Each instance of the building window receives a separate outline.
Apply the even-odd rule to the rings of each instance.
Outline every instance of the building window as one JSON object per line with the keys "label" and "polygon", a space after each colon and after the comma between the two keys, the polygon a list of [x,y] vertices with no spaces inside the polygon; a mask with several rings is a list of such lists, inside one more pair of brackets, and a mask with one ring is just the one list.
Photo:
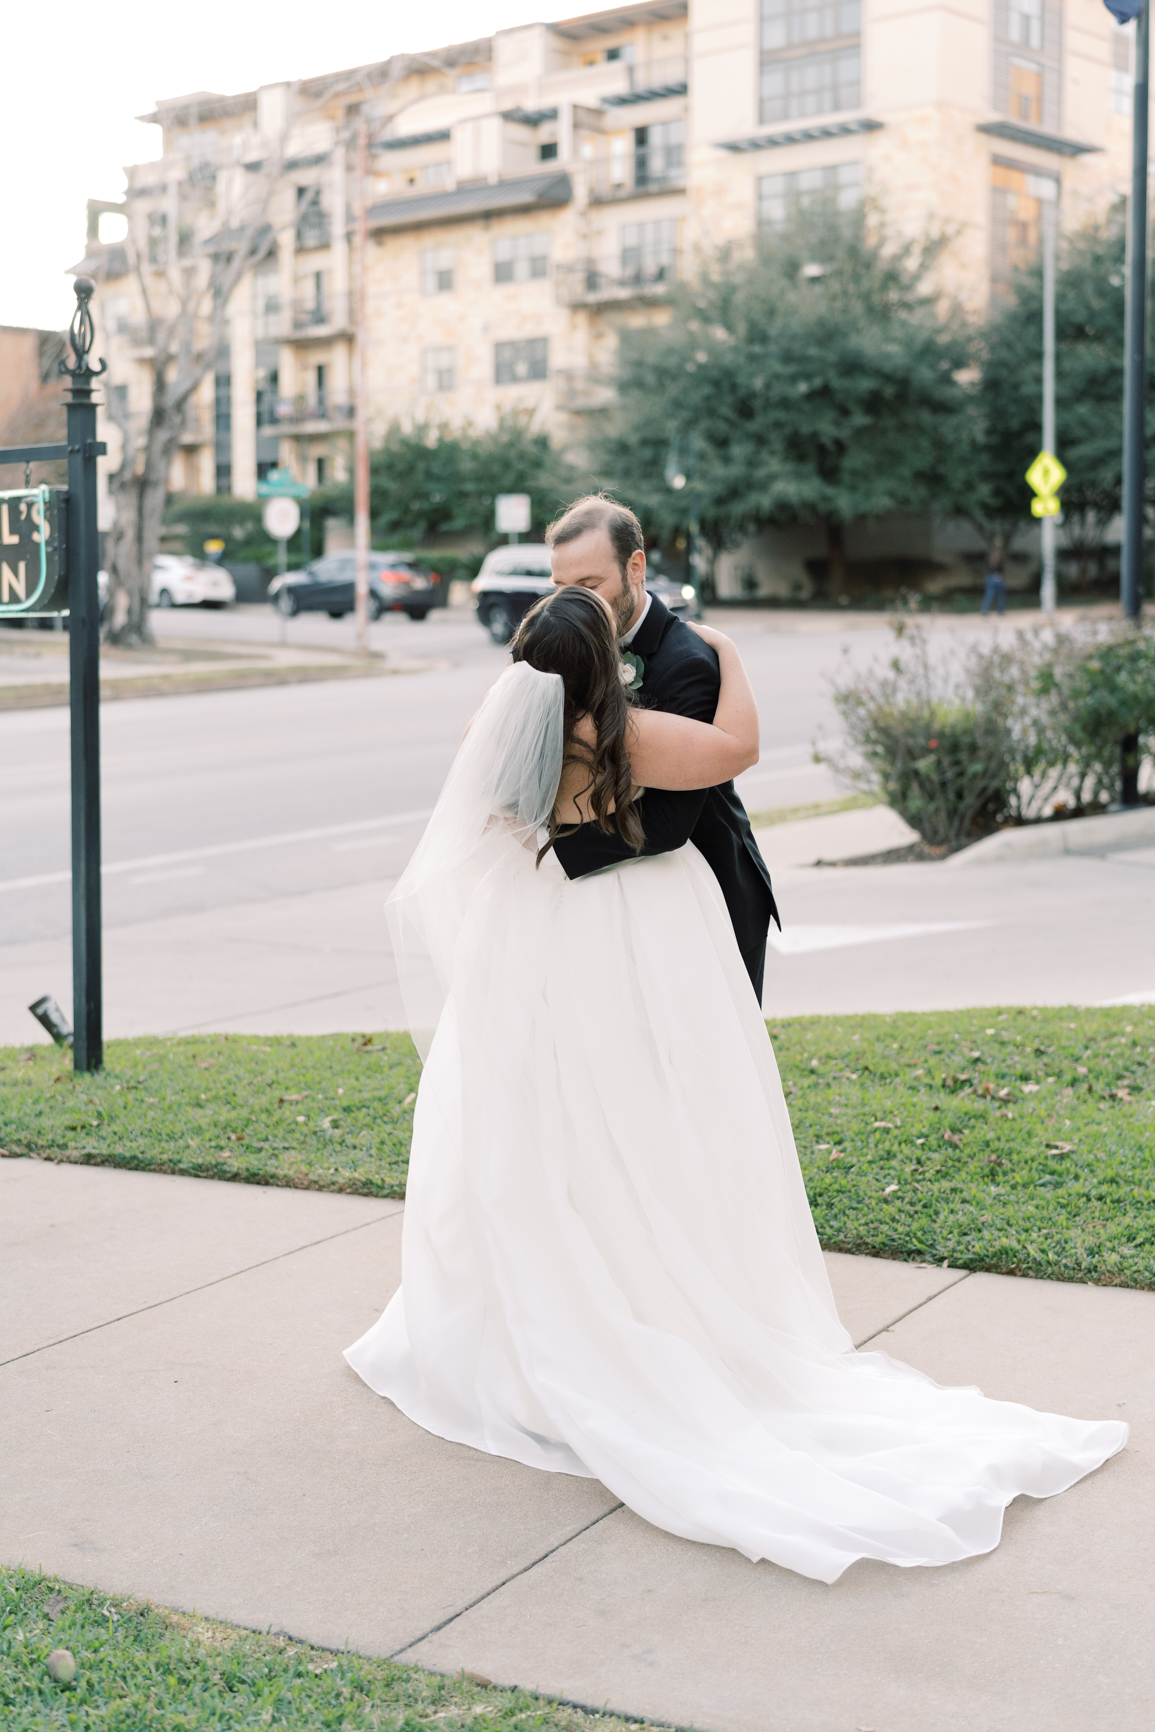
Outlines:
{"label": "building window", "polygon": [[992,164],[992,277],[996,295],[1008,289],[1014,276],[1032,265],[1038,256],[1044,203],[1058,200],[1059,182],[1057,177],[997,159]]}
{"label": "building window", "polygon": [[834,208],[844,211],[854,209],[862,200],[862,163],[852,162],[761,177],[758,182],[758,219],[761,230],[772,230],[782,227],[796,210],[826,201]]}
{"label": "building window", "polygon": [[423,249],[421,256],[421,292],[426,295],[452,291],[454,284],[454,250],[449,247]]}
{"label": "building window", "polygon": [[1042,0],[1008,0],[1007,39],[1013,43],[1037,50],[1043,47],[1043,9]]}
{"label": "building window", "polygon": [[163,268],[167,262],[167,214],[162,211],[153,211],[148,214],[147,244],[148,262],[152,268]]}
{"label": "building window", "polygon": [[297,187],[296,250],[308,250],[326,247],[330,244],[330,219],[321,207],[321,192],[319,187]]}
{"label": "building window", "polygon": [[1042,125],[1043,68],[1037,63],[1011,56],[1008,62],[1008,111],[1012,118],[1037,126]]}
{"label": "building window", "polygon": [[533,339],[495,344],[495,383],[499,385],[547,379],[548,373],[548,338]]}
{"label": "building window", "polygon": [[315,459],[315,484],[318,488],[322,488],[327,484],[328,470],[328,459],[324,456],[320,456]]}
{"label": "building window", "polygon": [[1115,24],[1112,34],[1112,64],[1110,74],[1110,107],[1113,112],[1128,116],[1132,114],[1132,54],[1133,30],[1128,26],[1121,27]]}
{"label": "building window", "polygon": [[447,160],[424,165],[420,171],[421,184],[426,187],[433,188],[441,188],[449,186],[452,176],[452,162]]}
{"label": "building window", "polygon": [[118,421],[127,416],[129,407],[128,402],[128,388],[126,384],[114,384],[106,388],[106,393],[113,420]]}
{"label": "building window", "polygon": [[258,429],[278,425],[279,377],[277,369],[258,368],[256,372],[256,416]]}
{"label": "building window", "polygon": [[621,231],[621,276],[625,282],[652,283],[673,279],[677,274],[679,224],[676,218],[664,220],[623,225]]}
{"label": "building window", "polygon": [[105,298],[103,305],[103,322],[106,335],[123,335],[128,332],[130,323],[131,305],[129,298],[125,296]]}
{"label": "building window", "polygon": [[494,244],[494,283],[519,282],[547,277],[548,271],[549,239],[548,231],[535,234],[499,239]]}
{"label": "building window", "polygon": [[490,70],[476,70],[459,75],[456,85],[457,94],[469,94],[489,90],[493,87]]}
{"label": "building window", "polygon": [[993,96],[995,110],[1016,122],[1045,129],[1057,129],[1060,124],[1061,53],[1061,23],[1060,0],[994,0],[994,63]]}
{"label": "building window", "polygon": [[231,493],[231,464],[224,464],[217,462],[215,469],[215,493],[227,495]]}
{"label": "building window", "polygon": [[[761,0],[761,61],[760,120],[769,123],[856,108],[860,103],[860,0]],[[827,45],[822,51],[814,52],[818,43]]]}
{"label": "building window", "polygon": [[641,188],[681,182],[684,178],[684,121],[680,119],[634,129],[634,186]]}
{"label": "building window", "polygon": [[455,388],[456,354],[454,347],[427,347],[422,352],[422,381],[424,392],[429,393],[451,391]]}
{"label": "building window", "polygon": [[539,161],[553,161],[557,159],[558,153],[558,141],[549,141],[541,144],[538,148]]}
{"label": "building window", "polygon": [[315,389],[316,393],[315,404],[316,415],[320,419],[325,419],[329,412],[329,396],[328,381],[329,369],[327,364],[320,364],[315,367]]}

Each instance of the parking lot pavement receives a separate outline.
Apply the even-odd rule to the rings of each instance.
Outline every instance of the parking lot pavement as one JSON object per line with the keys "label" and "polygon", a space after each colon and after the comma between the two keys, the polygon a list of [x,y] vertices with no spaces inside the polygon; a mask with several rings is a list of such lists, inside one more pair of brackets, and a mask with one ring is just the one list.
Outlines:
{"label": "parking lot pavement", "polygon": [[655,1530],[622,1508],[598,1482],[542,1473],[430,1437],[364,1386],[340,1355],[378,1314],[398,1282],[402,1206],[386,1201],[19,1160],[0,1163],[0,1561],[341,1649],[388,1655],[708,1732],[919,1732],[955,1726],[994,1732],[1146,1732],[1155,1679],[1148,1606],[1155,1503],[1154,1294],[1022,1280],[839,1255],[828,1259],[835,1296],[854,1339],[912,1362],[944,1383],[977,1383],[990,1394],[1076,1415],[1127,1418],[1131,1447],[1059,1498],[1013,1504],[999,1549],[967,1564],[925,1570],[856,1563],[834,1588]]}

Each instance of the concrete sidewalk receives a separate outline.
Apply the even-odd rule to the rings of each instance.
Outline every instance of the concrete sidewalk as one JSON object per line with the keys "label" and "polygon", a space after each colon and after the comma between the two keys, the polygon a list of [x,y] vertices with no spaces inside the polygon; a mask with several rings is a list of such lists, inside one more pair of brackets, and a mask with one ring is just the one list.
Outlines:
{"label": "concrete sidewalk", "polygon": [[832,1589],[728,1551],[681,1542],[638,1521],[595,1482],[543,1474],[431,1438],[363,1386],[340,1355],[377,1315],[399,1280],[399,1203],[16,1160],[0,1162],[0,1560],[331,1646],[392,1655],[438,1670],[466,1669],[586,1704],[720,1732],[932,1732],[1146,1732],[1155,1680],[1148,1608],[1155,1539],[1155,1294],[1010,1279],[836,1255],[828,1258],[841,1311],[857,1343],[871,1341],[948,1383],[977,1383],[991,1394],[1077,1415],[1128,1418],[1131,1448],[1060,1498],[1011,1506],[1002,1545],[989,1557],[936,1571],[858,1564]]}

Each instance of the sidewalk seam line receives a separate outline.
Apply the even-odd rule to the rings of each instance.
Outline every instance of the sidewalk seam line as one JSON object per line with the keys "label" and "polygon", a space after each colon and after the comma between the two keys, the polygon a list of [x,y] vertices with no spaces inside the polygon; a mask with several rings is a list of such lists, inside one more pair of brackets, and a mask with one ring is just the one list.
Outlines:
{"label": "sidewalk seam line", "polygon": [[294,1255],[390,1219],[403,1212],[400,1206],[389,1213],[291,1249],[162,1299],[16,1355],[0,1362],[0,1369],[103,1329],[173,1303]]}
{"label": "sidewalk seam line", "polygon": [[446,1628],[451,1624],[553,1555],[601,1522],[625,1507],[624,1503],[618,1501],[610,1508],[529,1562],[423,1633],[387,1655],[388,1659],[393,1660]]}
{"label": "sidewalk seam line", "polygon": [[853,1344],[856,1351],[861,1349],[868,1343],[889,1330],[905,1319],[970,1278],[974,1271],[967,1270],[959,1274],[957,1278],[897,1316],[861,1340]]}

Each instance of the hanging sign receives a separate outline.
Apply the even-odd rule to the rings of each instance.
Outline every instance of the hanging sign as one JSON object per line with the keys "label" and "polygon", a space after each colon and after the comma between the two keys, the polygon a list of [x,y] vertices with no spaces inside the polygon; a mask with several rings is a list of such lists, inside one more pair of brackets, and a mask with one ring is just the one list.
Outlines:
{"label": "hanging sign", "polygon": [[66,489],[45,486],[0,492],[0,618],[65,614],[69,610],[65,537]]}

